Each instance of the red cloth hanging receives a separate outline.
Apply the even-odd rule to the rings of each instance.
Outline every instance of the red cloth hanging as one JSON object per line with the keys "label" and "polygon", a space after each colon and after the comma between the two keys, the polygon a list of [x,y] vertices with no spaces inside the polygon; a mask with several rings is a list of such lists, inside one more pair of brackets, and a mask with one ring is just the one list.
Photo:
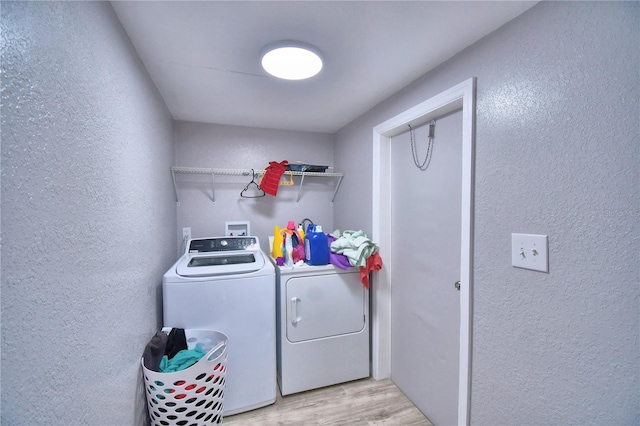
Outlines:
{"label": "red cloth hanging", "polygon": [[261,189],[266,193],[273,196],[277,194],[279,184],[281,176],[285,171],[288,164],[288,160],[284,160],[279,163],[275,161],[271,161],[269,166],[265,169],[265,174],[260,184]]}
{"label": "red cloth hanging", "polygon": [[364,287],[368,290],[370,286],[369,281],[369,274],[371,271],[378,272],[382,267],[382,260],[377,252],[367,258],[366,262],[366,266],[360,267],[360,271],[361,281]]}

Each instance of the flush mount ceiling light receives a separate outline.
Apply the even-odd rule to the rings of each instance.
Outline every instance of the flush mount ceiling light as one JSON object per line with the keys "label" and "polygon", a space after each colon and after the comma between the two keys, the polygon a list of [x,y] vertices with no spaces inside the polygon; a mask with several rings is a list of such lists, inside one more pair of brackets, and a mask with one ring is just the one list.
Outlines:
{"label": "flush mount ceiling light", "polygon": [[323,64],[319,50],[308,44],[296,41],[281,41],[269,44],[261,51],[261,60],[263,68],[270,74],[281,79],[294,80],[300,80],[312,77],[319,73],[323,66]]}

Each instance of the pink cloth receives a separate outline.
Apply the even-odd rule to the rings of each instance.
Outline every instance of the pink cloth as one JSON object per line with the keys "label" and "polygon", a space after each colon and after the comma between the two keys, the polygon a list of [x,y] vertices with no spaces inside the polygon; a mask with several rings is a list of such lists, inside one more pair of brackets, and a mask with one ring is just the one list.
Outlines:
{"label": "pink cloth", "polygon": [[366,262],[366,266],[360,267],[360,271],[361,281],[363,285],[368,290],[370,286],[369,281],[369,274],[371,271],[378,272],[382,267],[382,259],[377,252],[367,258]]}

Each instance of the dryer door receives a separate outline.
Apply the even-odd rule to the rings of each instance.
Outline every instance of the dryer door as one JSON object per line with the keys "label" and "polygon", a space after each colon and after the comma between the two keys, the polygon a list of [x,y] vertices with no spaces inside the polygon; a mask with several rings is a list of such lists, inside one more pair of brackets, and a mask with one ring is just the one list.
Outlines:
{"label": "dryer door", "polygon": [[287,321],[287,339],[292,343],[326,337],[359,332],[365,327],[365,307],[366,299],[365,290],[360,281],[359,273],[331,273],[331,274],[289,278],[286,283]]}

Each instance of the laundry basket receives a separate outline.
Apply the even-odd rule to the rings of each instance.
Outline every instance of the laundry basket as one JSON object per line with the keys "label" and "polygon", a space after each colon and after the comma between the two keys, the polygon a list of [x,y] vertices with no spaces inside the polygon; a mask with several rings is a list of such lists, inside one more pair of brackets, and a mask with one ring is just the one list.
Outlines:
{"label": "laundry basket", "polygon": [[142,365],[147,402],[151,425],[156,426],[164,425],[193,426],[216,424],[222,424],[228,337],[222,333],[210,330],[195,330],[185,329],[185,333],[188,349],[192,350],[199,346],[207,354],[189,368],[180,371],[168,373],[156,372],[146,368],[142,359]]}

